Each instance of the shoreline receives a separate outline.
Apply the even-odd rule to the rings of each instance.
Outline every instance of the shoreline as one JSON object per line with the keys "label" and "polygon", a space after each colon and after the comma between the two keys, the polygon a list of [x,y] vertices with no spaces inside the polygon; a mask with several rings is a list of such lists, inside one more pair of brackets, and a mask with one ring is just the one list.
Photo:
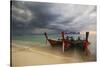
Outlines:
{"label": "shoreline", "polygon": [[74,52],[70,51],[66,51],[65,53],[62,52],[60,48],[59,49],[57,48],[53,48],[49,46],[43,47],[35,45],[30,45],[30,46],[18,44],[14,42],[12,42],[12,48],[11,46],[12,50],[12,65],[15,66],[22,66],[37,65],[42,65],[46,64],[44,65],[51,64],[57,64],[72,63],[78,63],[83,62],[87,62],[91,61],[89,62],[96,61],[94,56],[93,59],[89,59],[89,57],[85,57],[85,58],[80,56],[77,52],[78,51],[72,51]]}

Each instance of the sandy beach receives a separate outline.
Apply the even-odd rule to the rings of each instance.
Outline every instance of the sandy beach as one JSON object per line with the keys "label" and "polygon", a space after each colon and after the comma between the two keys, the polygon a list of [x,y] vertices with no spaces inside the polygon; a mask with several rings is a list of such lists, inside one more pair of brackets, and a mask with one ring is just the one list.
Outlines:
{"label": "sandy beach", "polygon": [[57,47],[58,48],[53,48],[49,46],[41,47],[42,46],[32,45],[29,46],[29,45],[26,44],[31,44],[33,43],[27,43],[25,44],[27,45],[22,45],[22,43],[20,44],[19,42],[19,44],[13,41],[12,44],[12,65],[15,66],[28,66],[32,65],[30,66],[35,65],[50,64],[57,64],[70,63],[85,62],[92,61],[96,61],[96,60],[95,56],[83,56],[83,54],[78,52],[77,50],[72,51],[68,50],[70,51],[66,51],[63,53],[61,48]]}

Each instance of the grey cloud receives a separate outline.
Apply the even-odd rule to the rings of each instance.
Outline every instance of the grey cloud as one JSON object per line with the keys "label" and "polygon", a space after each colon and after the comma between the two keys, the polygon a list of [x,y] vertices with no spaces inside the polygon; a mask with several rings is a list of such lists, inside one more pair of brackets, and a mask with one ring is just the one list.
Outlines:
{"label": "grey cloud", "polygon": [[96,30],[95,26],[96,28],[96,6],[92,5],[83,5],[69,4],[65,4],[49,3],[35,2],[27,1],[29,2],[21,1],[13,1],[12,4],[12,20],[13,26],[12,24],[13,32],[13,33],[17,32],[18,33],[34,33],[47,32],[52,33],[52,32],[69,31],[83,31],[87,30],[88,31],[93,31],[91,30],[95,31]]}

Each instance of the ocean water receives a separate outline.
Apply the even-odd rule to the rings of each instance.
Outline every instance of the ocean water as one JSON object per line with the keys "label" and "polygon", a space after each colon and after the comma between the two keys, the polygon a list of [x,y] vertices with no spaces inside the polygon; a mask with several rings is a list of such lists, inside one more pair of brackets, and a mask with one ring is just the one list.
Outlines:
{"label": "ocean water", "polygon": [[[39,46],[46,46],[46,39],[44,35],[42,34],[38,34],[40,35],[19,35],[21,36],[17,35],[12,37],[12,41],[13,40],[17,42],[24,42],[22,43],[26,42],[30,42],[33,43],[34,46],[34,43],[38,45]],[[91,54],[96,55],[96,44],[97,46],[96,41],[96,35],[89,35],[89,39],[88,39],[90,43],[90,45],[88,47],[91,53]],[[57,40],[57,39],[61,38],[61,35],[57,34],[52,34],[48,35],[48,38]],[[80,35],[77,34],[73,35],[67,35],[69,36],[73,36],[74,40],[75,38],[76,40],[79,35],[81,39],[85,39],[85,35]],[[30,45],[29,43],[28,45]],[[66,35],[65,34],[65,36],[66,36]]]}

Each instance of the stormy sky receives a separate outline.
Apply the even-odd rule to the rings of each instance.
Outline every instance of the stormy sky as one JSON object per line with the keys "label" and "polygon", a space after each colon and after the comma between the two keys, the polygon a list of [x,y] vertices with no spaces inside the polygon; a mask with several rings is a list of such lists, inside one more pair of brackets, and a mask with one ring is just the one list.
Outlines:
{"label": "stormy sky", "polygon": [[96,31],[96,6],[94,5],[85,5],[71,4],[55,3],[47,3],[39,2],[23,1],[12,1],[11,10],[11,21],[12,33],[15,34],[29,34],[34,33],[36,34],[45,32],[50,33],[60,32],[62,31],[69,32],[73,32],[90,31]]}

